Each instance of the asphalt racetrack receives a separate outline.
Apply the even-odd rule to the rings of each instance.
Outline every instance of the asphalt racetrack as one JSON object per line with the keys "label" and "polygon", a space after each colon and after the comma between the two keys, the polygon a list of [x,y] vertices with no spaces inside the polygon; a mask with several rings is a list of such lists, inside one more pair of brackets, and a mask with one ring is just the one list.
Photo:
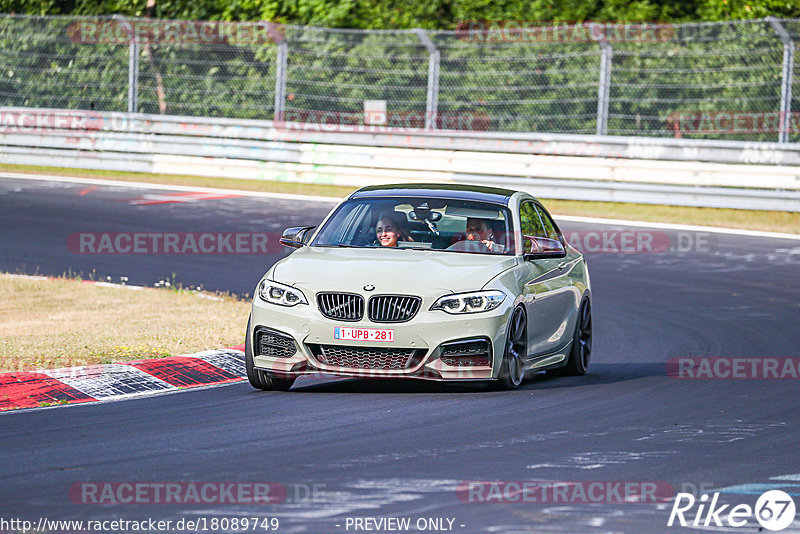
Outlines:
{"label": "asphalt racetrack", "polygon": [[[589,375],[578,378],[529,377],[518,391],[505,392],[421,382],[304,378],[288,393],[259,392],[245,383],[123,401],[10,412],[0,416],[0,516],[30,520],[143,520],[200,521],[218,520],[215,532],[241,532],[230,519],[277,518],[277,532],[337,533],[402,531],[379,519],[409,520],[413,532],[679,532],[691,529],[667,525],[675,493],[718,494],[718,503],[753,505],[766,488],[800,494],[798,377],[728,378],[687,378],[668,373],[668,362],[681,358],[748,359],[797,362],[800,351],[800,241],[646,229],[668,235],[669,247],[650,253],[588,252],[593,287],[594,351]],[[178,282],[250,295],[261,274],[286,251],[263,254],[81,254],[70,247],[72,234],[106,232],[278,232],[288,226],[318,223],[333,204],[250,196],[177,200],[172,191],[0,178],[0,270],[57,275],[70,271],[149,285],[173,273]],[[252,504],[240,496],[233,502],[163,502],[165,498],[100,504],[93,501],[105,491],[118,492],[121,483],[152,485],[175,483],[212,484],[267,484],[280,502]],[[661,499],[626,499],[617,482],[657,489]],[[617,231],[618,227],[563,222],[564,232]],[[750,515],[744,528],[698,524],[700,529],[737,532],[756,531],[760,524]],[[572,488],[559,496],[547,491],[521,492],[522,483]],[[782,532],[800,532],[798,521]],[[697,505],[685,517],[693,521]]]}

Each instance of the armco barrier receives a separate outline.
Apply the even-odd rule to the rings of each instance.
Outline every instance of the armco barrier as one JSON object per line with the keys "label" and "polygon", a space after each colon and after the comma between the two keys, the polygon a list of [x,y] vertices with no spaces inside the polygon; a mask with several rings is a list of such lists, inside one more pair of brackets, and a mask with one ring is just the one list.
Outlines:
{"label": "armco barrier", "polygon": [[18,108],[0,108],[0,161],[5,163],[301,182],[357,186],[376,183],[425,181],[495,185],[527,190],[540,197],[716,207],[800,211],[800,145],[790,144],[534,134],[435,132],[420,130],[384,130],[374,127],[284,123],[262,121]]}

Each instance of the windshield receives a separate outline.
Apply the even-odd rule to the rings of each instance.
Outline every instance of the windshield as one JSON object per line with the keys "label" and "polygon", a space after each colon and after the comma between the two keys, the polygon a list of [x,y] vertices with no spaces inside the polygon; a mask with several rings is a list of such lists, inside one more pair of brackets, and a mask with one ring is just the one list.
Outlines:
{"label": "windshield", "polygon": [[311,246],[323,246],[422,249],[454,252],[514,255],[510,214],[506,206],[473,201],[418,197],[400,198],[396,197],[389,199],[376,198],[351,200],[342,204],[318,233]]}

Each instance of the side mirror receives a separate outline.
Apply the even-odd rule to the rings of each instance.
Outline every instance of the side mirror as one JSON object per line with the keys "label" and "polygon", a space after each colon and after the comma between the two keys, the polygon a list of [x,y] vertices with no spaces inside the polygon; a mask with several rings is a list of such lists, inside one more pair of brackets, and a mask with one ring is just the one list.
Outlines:
{"label": "side mirror", "polygon": [[299,248],[306,245],[312,234],[312,230],[316,228],[316,226],[305,226],[303,227],[293,227],[285,229],[280,239],[280,243],[285,246],[293,248]]}
{"label": "side mirror", "polygon": [[560,258],[566,257],[566,250],[563,244],[558,240],[548,238],[523,235],[524,249],[523,256],[526,261],[541,259]]}

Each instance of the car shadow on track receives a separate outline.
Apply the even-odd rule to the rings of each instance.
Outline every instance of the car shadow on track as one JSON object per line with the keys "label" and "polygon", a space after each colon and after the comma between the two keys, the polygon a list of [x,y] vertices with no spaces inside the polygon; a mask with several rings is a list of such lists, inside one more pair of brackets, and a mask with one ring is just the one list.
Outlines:
{"label": "car shadow on track", "polygon": [[495,391],[486,385],[477,383],[471,384],[463,384],[445,383],[412,379],[393,378],[387,379],[367,379],[359,378],[349,379],[341,378],[323,382],[305,383],[299,380],[292,389],[291,393],[354,393],[387,394],[407,393],[416,394],[483,392]]}
{"label": "car shadow on track", "polygon": [[[356,378],[352,379],[333,379],[310,382],[299,380],[292,389],[291,393],[356,393],[389,394],[407,393],[412,394],[471,393],[495,393],[502,392],[492,385],[478,382],[472,383],[448,383],[410,379],[373,379]],[[528,391],[541,389],[585,387],[659,376],[667,377],[666,367],[665,363],[614,363],[614,364],[595,364],[585,376],[577,377],[561,377],[540,373],[527,376],[519,391]]]}
{"label": "car shadow on track", "polygon": [[585,376],[568,376],[562,377],[549,375],[545,373],[528,376],[521,387],[527,389],[540,389],[563,388],[582,387],[622,382],[639,379],[655,377],[668,378],[666,363],[614,363],[610,364],[593,364]]}

